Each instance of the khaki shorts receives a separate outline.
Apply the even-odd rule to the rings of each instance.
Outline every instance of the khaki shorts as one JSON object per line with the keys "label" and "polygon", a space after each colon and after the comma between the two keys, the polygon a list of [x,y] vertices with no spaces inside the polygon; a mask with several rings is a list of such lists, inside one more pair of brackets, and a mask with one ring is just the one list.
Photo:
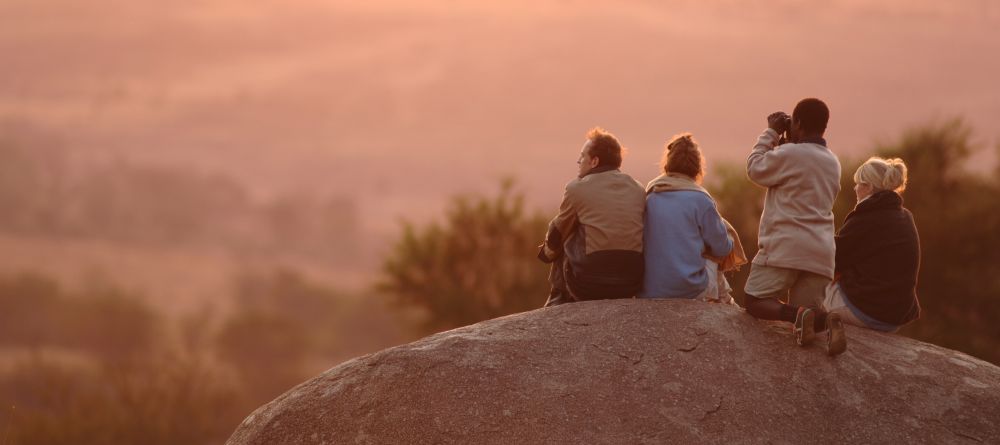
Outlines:
{"label": "khaki shorts", "polygon": [[766,298],[775,298],[795,306],[816,307],[821,307],[826,294],[826,289],[832,280],[821,275],[801,270],[755,264],[751,264],[751,270],[744,289],[747,297]]}

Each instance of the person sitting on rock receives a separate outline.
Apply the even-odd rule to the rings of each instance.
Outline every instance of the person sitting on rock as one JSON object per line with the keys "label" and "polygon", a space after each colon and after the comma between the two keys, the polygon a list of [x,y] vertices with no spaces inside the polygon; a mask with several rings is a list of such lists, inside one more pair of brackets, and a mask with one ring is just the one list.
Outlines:
{"label": "person sitting on rock", "polygon": [[642,286],[643,268],[643,215],[645,207],[645,194],[643,186],[633,178],[621,171],[623,148],[615,136],[599,127],[589,131],[577,161],[579,168],[578,176],[566,185],[558,214],[550,223],[538,255],[543,262],[552,263],[549,279],[552,287],[545,307],[574,301],[633,297]]}
{"label": "person sitting on rock", "polygon": [[835,238],[836,246],[835,281],[828,286],[823,306],[830,314],[838,314],[847,323],[880,331],[891,332],[920,317],[920,307],[915,288],[920,264],[920,243],[912,215],[903,205],[901,194],[905,189],[907,181],[907,168],[902,160],[872,157],[858,168],[854,175],[857,205],[848,215],[843,226]]}
{"label": "person sitting on rock", "polygon": [[[748,314],[760,319],[788,321],[795,324],[793,330],[798,344],[804,346],[813,342],[816,333],[829,327],[828,354],[837,356],[847,348],[840,316],[835,313],[828,317],[820,309],[827,286],[833,278],[835,253],[833,205],[840,188],[841,167],[837,156],[829,149],[823,137],[829,120],[829,110],[825,103],[815,97],[800,100],[790,117],[781,111],[768,116],[768,128],[760,135],[747,160],[747,175],[752,182],[767,188],[758,234],[759,249],[752,261],[750,273],[745,288],[745,307]],[[784,138],[791,142],[779,145]]]}
{"label": "person sitting on rock", "polygon": [[642,298],[678,298],[735,304],[730,294],[731,289],[722,272],[734,270],[747,261],[735,231],[720,215],[712,196],[701,185],[704,174],[704,159],[698,144],[689,132],[674,136],[667,144],[661,162],[663,173],[647,185],[644,243],[645,272],[643,289],[638,296]]}

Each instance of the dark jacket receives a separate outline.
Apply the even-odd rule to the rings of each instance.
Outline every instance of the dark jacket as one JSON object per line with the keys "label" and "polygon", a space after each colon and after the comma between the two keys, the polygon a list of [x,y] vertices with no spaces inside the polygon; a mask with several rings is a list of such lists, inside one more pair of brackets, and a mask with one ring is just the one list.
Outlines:
{"label": "dark jacket", "polygon": [[839,277],[839,283],[850,303],[865,314],[879,321],[900,326],[918,318],[920,314],[920,307],[915,290],[920,262],[920,251],[919,238],[911,213],[902,206],[902,199],[895,191],[879,191],[861,202],[856,207],[847,217],[844,225],[836,237],[836,273]]}
{"label": "dark jacket", "polygon": [[634,296],[643,284],[643,229],[645,205],[645,188],[630,176],[613,167],[599,167],[567,184],[558,215],[550,223],[546,237],[538,257],[547,263],[552,261],[566,254],[565,279],[570,292],[578,300],[621,298]]}

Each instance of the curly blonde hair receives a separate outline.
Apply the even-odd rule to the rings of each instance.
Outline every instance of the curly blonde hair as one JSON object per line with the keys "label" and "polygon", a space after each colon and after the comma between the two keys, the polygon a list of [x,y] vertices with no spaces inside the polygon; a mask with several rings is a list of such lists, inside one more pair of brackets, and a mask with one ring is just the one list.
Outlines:
{"label": "curly blonde hair", "polygon": [[858,168],[854,175],[854,179],[855,183],[863,183],[868,184],[873,187],[876,191],[885,190],[891,190],[901,194],[905,189],[908,181],[906,164],[900,159],[896,158],[886,159],[878,157],[871,157]]}

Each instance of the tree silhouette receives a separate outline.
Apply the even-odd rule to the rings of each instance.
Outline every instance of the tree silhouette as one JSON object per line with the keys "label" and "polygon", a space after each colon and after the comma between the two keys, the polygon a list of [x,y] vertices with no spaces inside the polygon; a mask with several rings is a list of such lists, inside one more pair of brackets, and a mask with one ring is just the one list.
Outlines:
{"label": "tree silhouette", "polygon": [[541,307],[548,289],[546,267],[535,259],[537,246],[544,234],[547,222],[540,214],[526,214],[523,195],[515,192],[513,182],[509,180],[503,182],[496,197],[467,196],[455,198],[446,214],[444,223],[434,223],[422,229],[408,223],[404,225],[402,235],[383,264],[383,279],[377,288],[395,296],[400,303],[425,309],[427,314],[423,328],[430,331],[452,328],[512,313]]}

